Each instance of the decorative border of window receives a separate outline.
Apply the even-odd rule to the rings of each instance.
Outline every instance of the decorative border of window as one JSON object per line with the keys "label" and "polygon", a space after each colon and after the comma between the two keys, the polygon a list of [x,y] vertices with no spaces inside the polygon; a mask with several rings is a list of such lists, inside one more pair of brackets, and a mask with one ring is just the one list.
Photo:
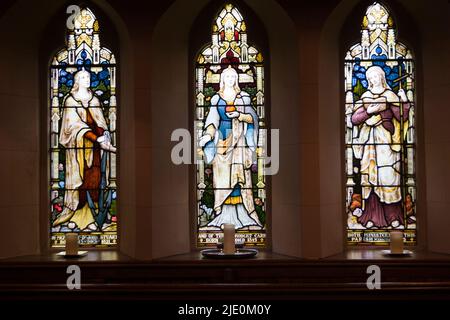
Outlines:
{"label": "decorative border of window", "polygon": [[[236,241],[243,241],[247,245],[266,246],[266,188],[264,168],[266,139],[265,124],[264,83],[264,69],[263,56],[259,50],[247,42],[247,29],[246,24],[239,10],[232,4],[226,4],[215,18],[212,28],[211,43],[204,47],[197,57],[195,74],[196,80],[196,117],[195,128],[197,143],[197,172],[196,176],[197,198],[197,247],[216,245],[223,236],[223,223],[233,223],[236,228]],[[225,101],[221,93],[225,84],[226,74],[236,78],[238,93],[234,102]],[[221,149],[227,154],[234,157],[233,164],[227,165],[225,158],[219,161],[217,156],[207,156],[217,151],[219,154]],[[224,176],[219,176],[219,171],[231,173],[231,181],[235,175],[242,178],[238,188]],[[228,137],[235,139],[232,147],[222,145],[223,140],[216,134],[221,133],[226,136],[233,131]],[[252,160],[235,160],[240,147],[246,155],[252,154]],[[235,131],[245,120],[249,122],[243,124],[245,139],[240,141]],[[229,120],[226,114],[232,109],[241,112],[241,117]],[[216,114],[217,120],[215,134],[206,127],[214,122],[212,113]],[[239,173],[233,166],[236,161],[241,163],[244,169]],[[202,146],[202,139],[208,138],[208,134],[212,135],[212,140]],[[230,127],[228,132],[224,129],[226,122]],[[252,137],[248,136],[252,131]]]}
{"label": "decorative border of window", "polygon": [[345,132],[347,239],[349,245],[361,244],[384,245],[389,243],[391,230],[399,229],[403,231],[405,244],[415,245],[416,241],[416,215],[415,211],[416,197],[415,154],[416,147],[415,128],[415,80],[414,59],[411,50],[397,40],[396,29],[394,20],[385,6],[376,2],[368,7],[362,23],[361,42],[351,47],[345,58]]}
{"label": "decorative border of window", "polygon": [[[65,234],[71,232],[79,233],[79,245],[87,247],[102,247],[117,245],[117,221],[116,204],[117,196],[116,173],[117,110],[116,95],[116,60],[114,54],[108,49],[101,46],[98,20],[89,8],[79,8],[75,6],[79,11],[73,17],[72,26],[68,21],[67,46],[54,56],[50,68],[50,147],[49,151],[50,161],[50,242],[52,247],[61,247],[65,245]],[[91,99],[84,101],[77,94],[82,86]],[[86,204],[81,209],[82,202]]]}

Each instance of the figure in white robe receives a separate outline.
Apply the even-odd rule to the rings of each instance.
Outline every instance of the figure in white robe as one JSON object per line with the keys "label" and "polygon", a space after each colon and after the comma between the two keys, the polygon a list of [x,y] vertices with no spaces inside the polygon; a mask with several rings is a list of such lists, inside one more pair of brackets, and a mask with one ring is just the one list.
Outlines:
{"label": "figure in white robe", "polygon": [[222,228],[223,224],[234,224],[236,229],[261,230],[263,226],[260,222],[254,206],[252,177],[251,176],[251,167],[254,162],[258,136],[258,117],[251,103],[250,96],[238,87],[238,73],[230,66],[221,73],[219,92],[211,98],[211,106],[204,125],[204,133],[199,142],[203,149],[206,164],[212,163],[214,196],[214,207],[215,217],[203,230],[216,230]]}
{"label": "figure in white robe", "polygon": [[[65,98],[59,142],[65,149],[65,182],[64,205],[62,212],[54,221],[53,226],[61,225],[67,222],[74,222],[80,230],[87,229],[91,231],[98,229],[92,209],[89,205],[89,200],[97,207],[101,178],[101,160],[104,152],[116,152],[116,148],[111,143],[107,125],[100,102],[90,89],[90,73],[82,69],[74,75],[74,85],[69,95]],[[107,180],[108,175],[106,171],[104,176]],[[107,161],[106,170],[109,170]]]}

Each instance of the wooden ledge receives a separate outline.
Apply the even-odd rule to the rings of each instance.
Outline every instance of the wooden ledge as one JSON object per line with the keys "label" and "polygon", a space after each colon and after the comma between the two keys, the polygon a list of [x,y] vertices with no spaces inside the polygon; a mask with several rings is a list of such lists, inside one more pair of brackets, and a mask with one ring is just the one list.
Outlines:
{"label": "wooden ledge", "polygon": [[[450,256],[418,251],[412,257],[398,258],[384,257],[381,252],[358,249],[358,253],[351,251],[323,259],[313,260],[295,258],[268,252],[261,252],[257,258],[242,260],[219,260],[203,258],[199,252],[195,252],[147,261],[134,260],[115,251],[90,251],[88,255],[79,259],[64,259],[55,255],[20,257],[0,260],[0,297],[32,299],[32,297],[65,299],[75,295],[86,298],[99,294],[124,299],[132,297],[140,299],[163,299],[188,297],[194,299],[217,297],[233,293],[233,297],[244,297],[248,295],[254,298],[285,299],[306,297],[346,298],[371,297],[375,295],[404,297],[415,296],[423,298],[429,296],[450,298]],[[81,268],[83,290],[79,293],[69,293],[66,286],[67,276],[67,266],[76,264]],[[381,270],[382,293],[374,293],[367,289],[366,281],[369,276],[366,269],[371,265],[378,265]]]}

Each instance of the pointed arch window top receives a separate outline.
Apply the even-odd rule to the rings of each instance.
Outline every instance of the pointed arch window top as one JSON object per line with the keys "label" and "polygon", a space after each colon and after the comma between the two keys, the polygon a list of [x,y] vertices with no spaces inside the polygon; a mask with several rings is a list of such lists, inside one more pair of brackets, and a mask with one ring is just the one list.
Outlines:
{"label": "pointed arch window top", "polygon": [[[114,54],[107,48],[101,46],[100,35],[100,28],[98,20],[89,8],[83,8],[75,17],[73,23],[73,28],[68,28],[66,43],[67,47],[58,52],[52,63],[53,66],[61,65],[82,65],[89,68],[92,65],[96,65],[100,64],[105,65],[115,64],[116,60]],[[97,68],[92,71],[98,71],[102,68]]]}
{"label": "pointed arch window top", "polygon": [[397,40],[397,32],[395,22],[392,16],[389,12],[387,8],[378,2],[375,2],[368,7],[362,21],[361,38],[361,42],[351,47],[346,56],[346,60],[361,59],[359,60],[380,59],[386,60],[405,59],[412,60],[413,58],[412,52],[407,48],[408,47]]}
{"label": "pointed arch window top", "polygon": [[387,30],[389,26],[392,28],[394,24],[393,18],[390,15],[388,11],[384,6],[376,2],[367,8],[366,13],[363,19],[363,29],[375,30],[378,29],[383,30]]}
{"label": "pointed arch window top", "polygon": [[98,21],[95,16],[89,8],[85,8],[80,11],[80,13],[74,18],[75,33],[79,34],[82,32],[86,32],[84,33],[90,34],[94,31],[98,33],[99,29]]}
{"label": "pointed arch window top", "polygon": [[202,64],[226,64],[249,63],[262,63],[263,57],[259,50],[247,43],[247,26],[241,14],[237,8],[231,4],[226,4],[214,21],[212,28],[212,42],[203,49],[198,57],[197,63]]}

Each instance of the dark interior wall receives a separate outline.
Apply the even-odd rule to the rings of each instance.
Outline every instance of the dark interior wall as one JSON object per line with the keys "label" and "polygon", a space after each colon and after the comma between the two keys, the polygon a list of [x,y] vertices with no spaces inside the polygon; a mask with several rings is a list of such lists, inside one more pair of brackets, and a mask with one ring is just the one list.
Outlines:
{"label": "dark interior wall", "polygon": [[40,150],[39,141],[39,112],[38,51],[40,34],[48,16],[54,12],[54,8],[49,8],[47,12],[40,15],[34,14],[42,10],[39,4],[31,2],[25,2],[12,4],[2,16],[0,23],[2,28],[0,32],[5,42],[2,46],[0,68],[0,92],[1,118],[6,121],[1,125],[0,143],[1,161],[1,202],[0,215],[3,221],[4,230],[0,237],[0,248],[1,256],[9,256],[38,253],[39,249],[39,159]]}
{"label": "dark interior wall", "polygon": [[450,99],[449,75],[450,51],[450,35],[448,27],[449,16],[448,11],[448,0],[439,0],[432,3],[425,1],[412,2],[408,1],[401,2],[413,18],[418,30],[417,36],[421,38],[421,56],[418,62],[421,66],[422,93],[418,101],[421,108],[423,138],[419,150],[423,166],[418,168],[423,171],[419,173],[423,179],[422,191],[426,195],[425,203],[422,204],[426,211],[426,215],[419,232],[425,227],[427,236],[426,243],[429,250],[437,252],[450,253],[450,238],[447,230],[450,225],[450,217],[447,213],[450,200],[448,196],[450,172],[446,169],[450,160],[450,136],[447,119],[449,115],[448,103],[443,102]]}
{"label": "dark interior wall", "polygon": [[[318,258],[342,251],[345,247],[344,236],[342,118],[342,30],[349,30],[346,39],[350,42],[357,40],[361,17],[355,17],[360,7],[358,0],[328,1],[324,2],[298,1],[246,0],[244,7],[264,29],[265,38],[253,31],[255,42],[266,42],[270,57],[268,93],[270,97],[271,127],[280,129],[280,171],[272,180],[271,228],[272,248],[275,252],[301,257]],[[180,0],[155,3],[140,1],[99,1],[93,1],[97,16],[101,16],[102,41],[118,53],[120,126],[119,192],[120,250],[131,256],[146,259],[187,252],[191,249],[189,191],[192,186],[189,180],[189,166],[174,166],[170,159],[171,147],[170,134],[174,128],[189,128],[189,91],[193,87],[189,75],[190,30],[196,19],[209,2]],[[64,2],[19,0],[0,7],[0,35],[4,44],[0,53],[0,204],[0,214],[4,228],[0,236],[0,257],[34,254],[47,251],[48,222],[46,182],[47,173],[46,146],[46,96],[45,55],[64,43]],[[421,91],[417,101],[422,110],[418,117],[422,127],[418,142],[419,207],[419,241],[433,251],[450,253],[450,217],[447,213],[450,172],[446,168],[450,160],[450,133],[447,129],[449,91],[449,3],[445,0],[432,2],[399,0],[388,2],[395,12],[400,38],[412,45],[417,55],[417,66],[422,70],[418,80]],[[201,43],[208,42],[203,33]]]}

